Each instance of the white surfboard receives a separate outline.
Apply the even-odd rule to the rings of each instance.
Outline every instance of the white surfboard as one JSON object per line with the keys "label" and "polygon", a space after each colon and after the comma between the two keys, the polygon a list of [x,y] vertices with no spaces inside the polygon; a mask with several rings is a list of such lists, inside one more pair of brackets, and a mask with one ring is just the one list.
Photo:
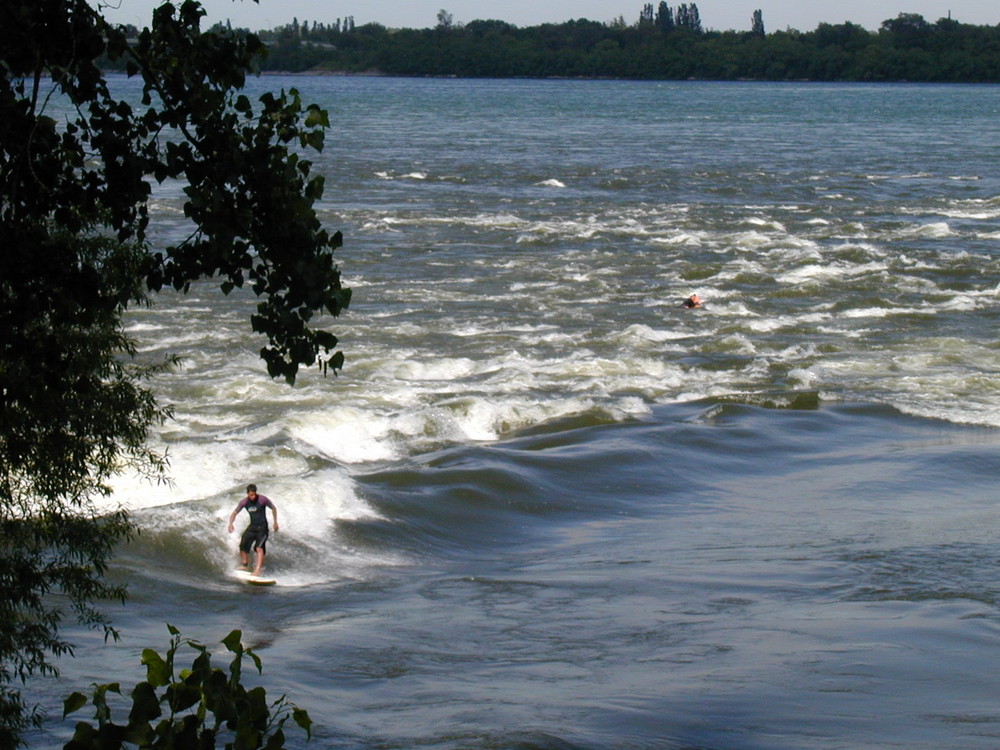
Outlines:
{"label": "white surfboard", "polygon": [[236,577],[245,582],[252,585],[265,586],[275,585],[277,580],[262,576],[255,576],[249,571],[241,569],[237,569],[235,572]]}

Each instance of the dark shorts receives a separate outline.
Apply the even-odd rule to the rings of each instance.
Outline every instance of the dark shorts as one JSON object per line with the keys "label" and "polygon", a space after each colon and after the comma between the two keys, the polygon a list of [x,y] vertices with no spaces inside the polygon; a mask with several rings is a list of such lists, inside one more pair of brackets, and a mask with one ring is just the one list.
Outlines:
{"label": "dark shorts", "polygon": [[266,543],[268,536],[268,527],[263,525],[255,526],[251,524],[244,532],[242,536],[239,548],[241,552],[248,553],[253,549],[260,549],[266,552]]}

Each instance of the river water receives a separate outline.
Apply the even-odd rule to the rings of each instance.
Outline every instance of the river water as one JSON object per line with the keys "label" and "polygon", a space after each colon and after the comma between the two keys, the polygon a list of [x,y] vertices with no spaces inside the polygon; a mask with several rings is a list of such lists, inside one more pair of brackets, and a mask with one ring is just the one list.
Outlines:
{"label": "river water", "polygon": [[[31,686],[55,718],[31,745],[60,746],[71,727],[57,720],[62,697],[93,682],[142,680],[141,650],[167,644],[166,623],[209,645],[239,627],[265,663],[261,684],[308,709],[318,724],[311,748],[995,748],[1000,742],[1000,592],[995,487],[1000,471],[1000,304],[1000,88],[987,86],[428,80],[269,76],[251,88],[295,87],[330,110],[334,127],[315,166],[328,177],[321,218],[346,236],[340,264],[355,301],[342,318],[325,322],[340,337],[348,362],[338,378],[306,370],[295,387],[268,380],[247,321],[254,300],[198,284],[185,298],[168,293],[127,320],[145,359],[176,353],[185,363],[152,384],[176,415],[151,440],[171,457],[171,487],[121,477],[115,499],[133,508],[143,534],[119,556],[112,575],[131,586],[128,605],[107,608],[124,637],[116,645],[71,629],[78,658],[61,661],[63,678]],[[236,539],[224,529],[228,515],[251,480],[279,507],[281,528],[268,545],[273,589],[251,589],[232,578]],[[178,186],[158,189],[153,223],[164,240],[185,232]],[[676,307],[692,292],[706,300],[701,310]]]}

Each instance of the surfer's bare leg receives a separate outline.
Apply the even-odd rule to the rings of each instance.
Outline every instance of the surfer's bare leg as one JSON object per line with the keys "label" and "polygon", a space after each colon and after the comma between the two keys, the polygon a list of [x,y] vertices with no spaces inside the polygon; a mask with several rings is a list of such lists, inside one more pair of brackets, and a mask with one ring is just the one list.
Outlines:
{"label": "surfer's bare leg", "polygon": [[248,553],[244,552],[245,551],[240,550],[240,564],[242,568],[247,569],[249,568],[249,557]]}
{"label": "surfer's bare leg", "polygon": [[256,556],[256,565],[252,575],[260,576],[263,568],[265,554],[263,549],[258,548],[255,550]]}

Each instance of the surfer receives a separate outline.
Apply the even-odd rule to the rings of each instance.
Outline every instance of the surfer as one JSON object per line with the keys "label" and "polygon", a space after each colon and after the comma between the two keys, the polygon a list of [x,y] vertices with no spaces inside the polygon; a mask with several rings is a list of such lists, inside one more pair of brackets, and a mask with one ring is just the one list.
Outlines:
{"label": "surfer", "polygon": [[697,294],[692,294],[689,298],[685,299],[678,307],[681,307],[689,309],[694,308],[698,308],[702,307],[702,301]]}
{"label": "surfer", "polygon": [[246,509],[250,517],[250,524],[243,533],[239,546],[241,566],[245,569],[249,569],[251,549],[255,552],[255,566],[253,570],[253,576],[260,576],[263,568],[269,529],[266,513],[268,506],[272,510],[275,532],[279,530],[277,507],[268,497],[258,494],[256,485],[250,483],[247,487],[247,495],[238,504],[229,518],[228,533],[234,532],[234,522],[240,510]]}

